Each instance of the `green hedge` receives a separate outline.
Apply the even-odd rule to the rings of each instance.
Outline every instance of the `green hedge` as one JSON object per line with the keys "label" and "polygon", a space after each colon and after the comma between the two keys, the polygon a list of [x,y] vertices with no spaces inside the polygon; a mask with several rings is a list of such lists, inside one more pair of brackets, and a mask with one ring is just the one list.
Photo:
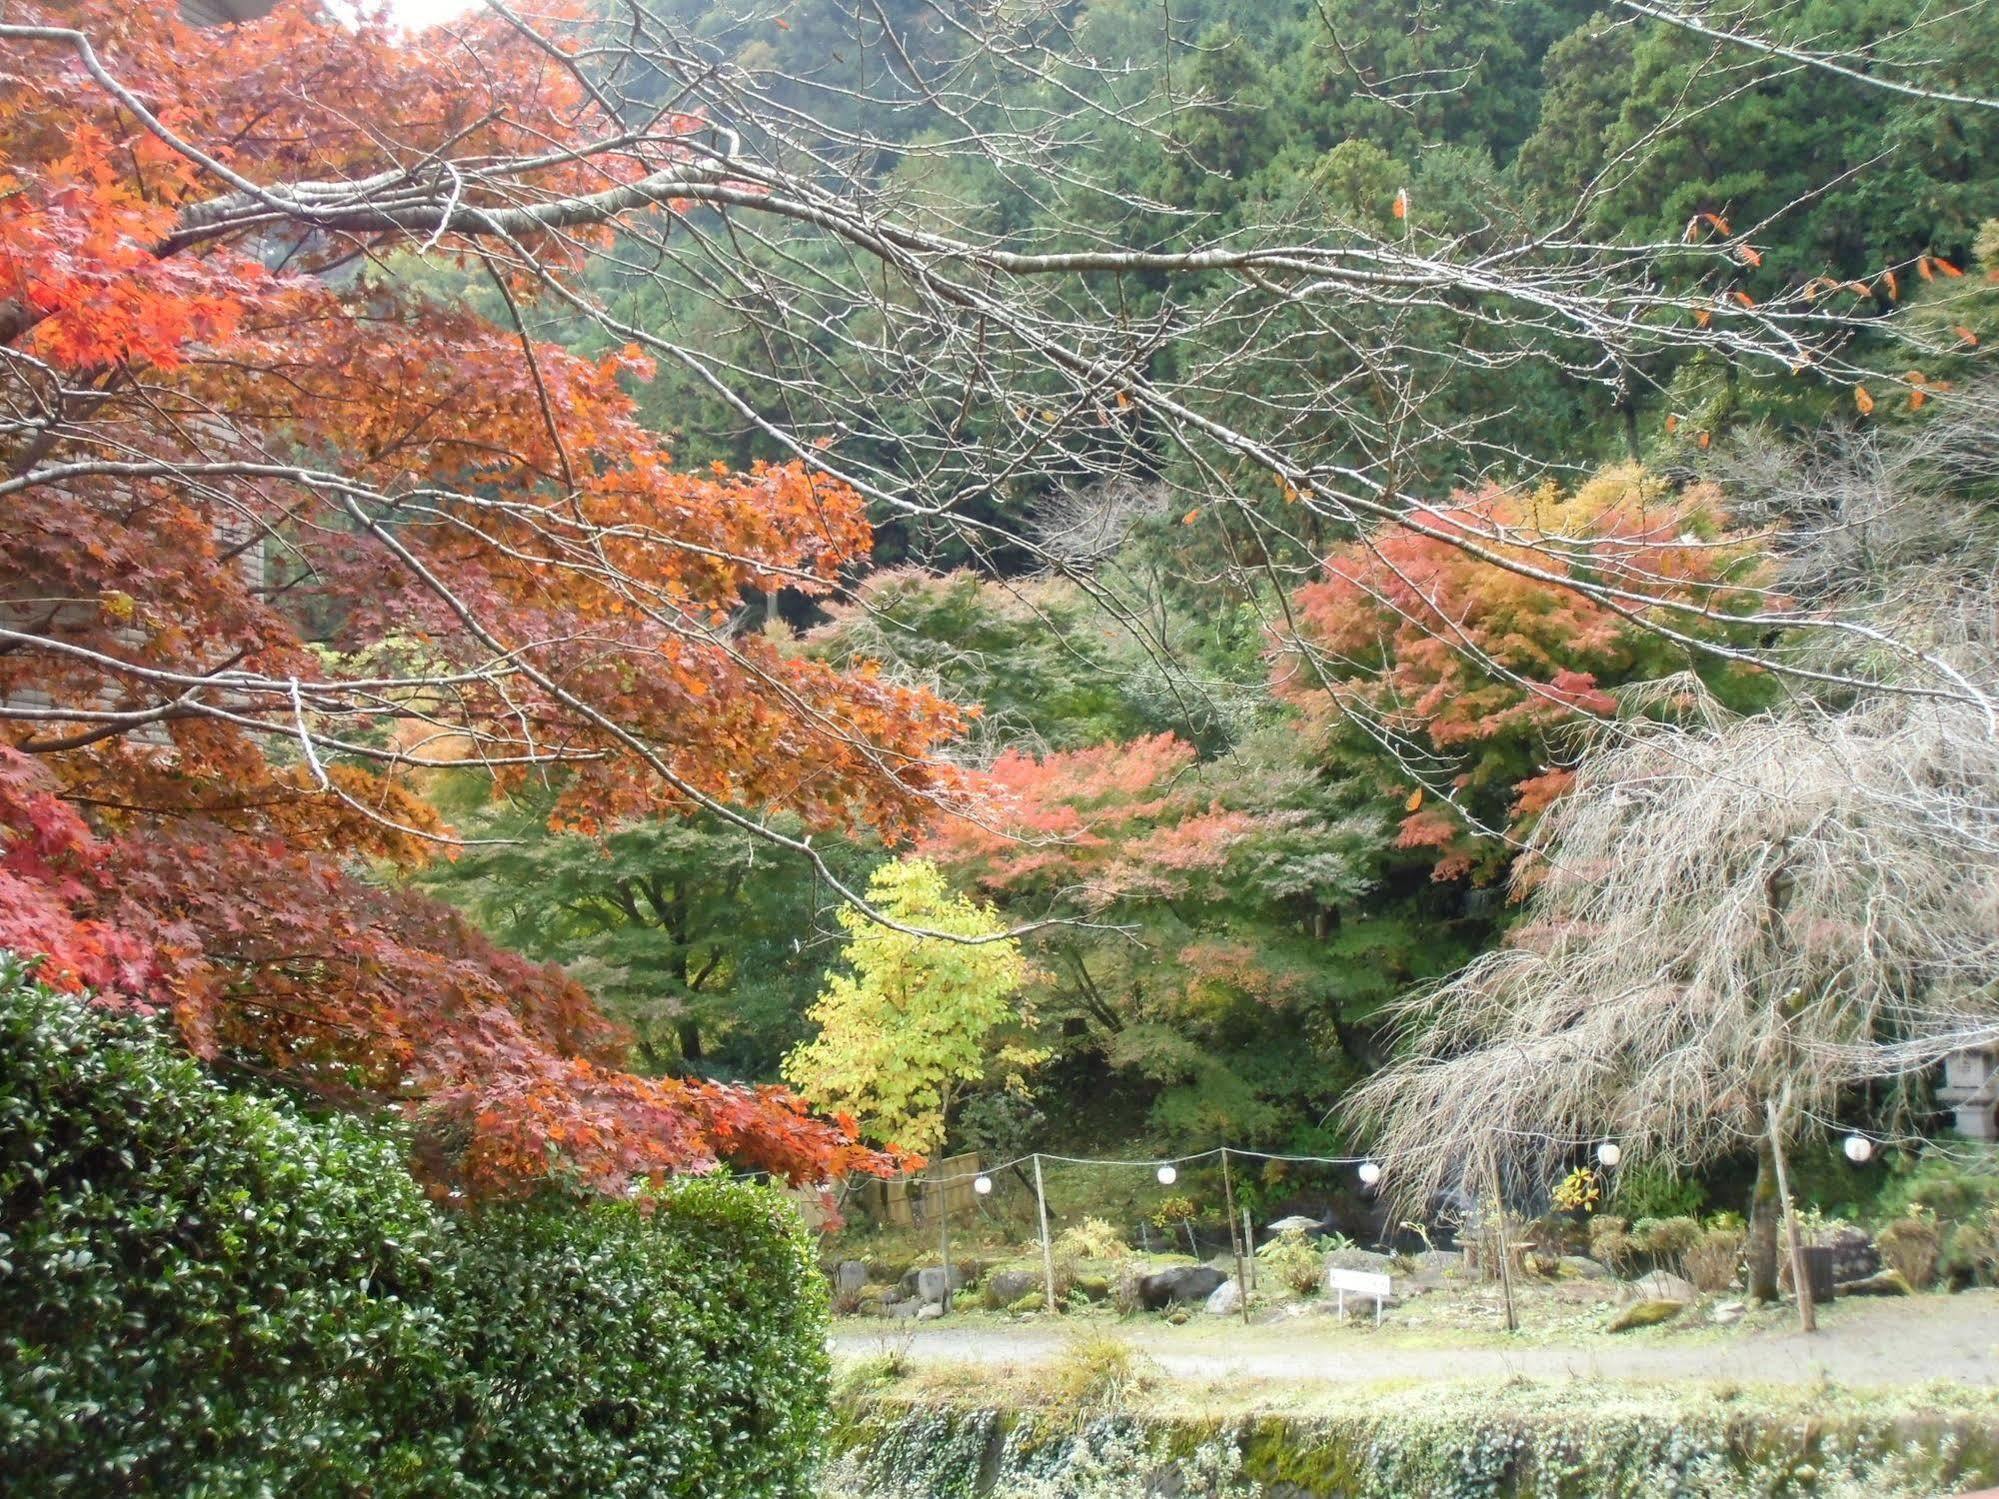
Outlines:
{"label": "green hedge", "polygon": [[434,1209],[407,1175],[404,1142],[378,1128],[221,1087],[138,1020],[113,1017],[29,982],[19,961],[0,953],[0,1490],[55,1494],[806,1495],[826,1396],[823,1289],[795,1214],[773,1193],[735,1182],[687,1180],[633,1204],[523,1204],[460,1214]]}

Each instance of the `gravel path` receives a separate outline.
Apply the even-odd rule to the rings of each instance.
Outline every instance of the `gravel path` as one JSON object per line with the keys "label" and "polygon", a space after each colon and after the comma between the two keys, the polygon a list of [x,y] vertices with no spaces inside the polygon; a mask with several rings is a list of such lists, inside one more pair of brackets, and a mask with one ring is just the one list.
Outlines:
{"label": "gravel path", "polygon": [[[1311,1384],[1475,1379],[1488,1382],[1513,1376],[1641,1381],[1687,1380],[1806,1384],[1826,1380],[1848,1386],[1907,1385],[1937,1378],[1999,1387],[1999,1291],[1911,1299],[1843,1302],[1824,1310],[1821,1330],[1812,1336],[1770,1328],[1734,1332],[1666,1328],[1615,1337],[1603,1334],[1567,1342],[1524,1342],[1509,1346],[1469,1339],[1460,1347],[1435,1338],[1413,1341],[1389,1329],[1343,1328],[1317,1317],[1246,1328],[1198,1322],[1177,1328],[1163,1323],[1104,1324],[1177,1378]],[[859,1329],[847,1324],[833,1334],[835,1356],[865,1357],[892,1346],[917,1363],[1029,1367],[1061,1356],[1069,1334],[1038,1326],[936,1325]]]}

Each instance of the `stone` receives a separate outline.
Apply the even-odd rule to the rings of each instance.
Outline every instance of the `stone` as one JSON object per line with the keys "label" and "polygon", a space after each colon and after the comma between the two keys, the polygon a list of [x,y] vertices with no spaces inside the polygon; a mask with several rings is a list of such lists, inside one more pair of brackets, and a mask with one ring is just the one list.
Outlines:
{"label": "stone", "polygon": [[1908,1296],[1913,1294],[1910,1284],[1900,1272],[1893,1269],[1887,1269],[1868,1277],[1838,1285],[1838,1294],[1844,1296]]}
{"label": "stone", "polygon": [[857,1260],[847,1260],[839,1263],[834,1273],[834,1287],[836,1291],[857,1294],[868,1283],[869,1269],[865,1262]]}
{"label": "stone", "polygon": [[1616,1279],[1614,1272],[1596,1260],[1580,1255],[1565,1255],[1560,1258],[1560,1273],[1563,1278],[1590,1281],[1610,1281]]}
{"label": "stone", "polygon": [[1046,1299],[1042,1290],[1034,1289],[1017,1298],[1006,1307],[1008,1311],[1015,1314],[1030,1314],[1044,1310],[1046,1306]]}
{"label": "stone", "polygon": [[1206,1313],[1218,1316],[1231,1316],[1239,1314],[1243,1306],[1240,1284],[1233,1279],[1228,1279],[1213,1290],[1205,1302]]}
{"label": "stone", "polygon": [[1220,1271],[1207,1266],[1174,1266],[1145,1276],[1139,1281],[1139,1302],[1148,1310],[1159,1310],[1175,1303],[1205,1302],[1212,1292],[1230,1278]]}
{"label": "stone", "polygon": [[1746,1305],[1740,1301],[1730,1301],[1715,1306],[1710,1313],[1710,1320],[1716,1324],[1727,1325],[1741,1320],[1746,1312]]}
{"label": "stone", "polygon": [[1641,1302],[1652,1301],[1669,1301],[1689,1303],[1698,1298],[1698,1290],[1689,1280],[1663,1271],[1654,1271],[1624,1284],[1623,1289],[1626,1298]]}
{"label": "stone", "polygon": [[961,1270],[955,1264],[946,1270],[933,1266],[911,1268],[902,1275],[899,1284],[901,1293],[907,1297],[914,1297],[921,1301],[937,1301],[942,1299],[941,1287],[947,1274],[950,1290],[954,1293],[964,1288],[966,1280]]}
{"label": "stone", "polygon": [[919,1306],[915,1313],[916,1320],[931,1320],[941,1318],[944,1314],[941,1304],[932,1302]]}
{"label": "stone", "polygon": [[1040,1293],[1043,1277],[1030,1269],[997,1270],[987,1277],[983,1291],[983,1298],[987,1306],[994,1309],[1008,1308],[1024,1296]]}
{"label": "stone", "polygon": [[1393,1261],[1391,1256],[1374,1251],[1352,1247],[1332,1251],[1326,1255],[1326,1267],[1380,1273],[1392,1273]]}
{"label": "stone", "polygon": [[1833,1277],[1835,1284],[1864,1280],[1877,1275],[1882,1269],[1881,1258],[1868,1234],[1860,1228],[1847,1226],[1833,1231],[1821,1242],[1833,1251]]}
{"label": "stone", "polygon": [[1686,1308],[1686,1301],[1664,1299],[1640,1300],[1625,1308],[1609,1323],[1608,1330],[1613,1333],[1662,1324],[1679,1316]]}
{"label": "stone", "polygon": [[1112,1288],[1108,1278],[1094,1275],[1080,1275],[1074,1278],[1072,1294],[1085,1301],[1097,1302],[1110,1300]]}
{"label": "stone", "polygon": [[1411,1257],[1415,1275],[1437,1278],[1458,1274],[1464,1269],[1465,1257],[1461,1251],[1449,1250],[1425,1249]]}
{"label": "stone", "polygon": [[915,1296],[918,1301],[925,1304],[940,1303],[944,1300],[947,1286],[950,1292],[955,1293],[962,1289],[965,1283],[963,1275],[956,1267],[926,1267],[913,1272]]}

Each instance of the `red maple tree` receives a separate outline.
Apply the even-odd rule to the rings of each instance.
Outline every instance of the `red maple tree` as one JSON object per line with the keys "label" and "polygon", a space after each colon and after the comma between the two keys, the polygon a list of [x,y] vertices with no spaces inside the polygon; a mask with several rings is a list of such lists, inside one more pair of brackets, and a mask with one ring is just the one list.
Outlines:
{"label": "red maple tree", "polygon": [[[817,826],[869,822],[894,839],[917,827],[946,775],[930,754],[961,717],[937,697],[786,653],[732,624],[743,599],[781,588],[823,594],[873,540],[861,496],[795,463],[689,474],[640,425],[627,387],[650,372],[635,350],[591,358],[534,336],[523,312],[557,285],[547,273],[605,244],[619,213],[669,211],[661,176],[699,168],[703,121],[668,111],[636,122],[608,108],[543,6],[533,33],[499,14],[402,39],[377,9],[346,18],[295,0],[250,24],[191,28],[167,5],[56,0],[10,7],[0,28],[0,492],[7,513],[0,614],[0,944],[40,954],[55,981],[167,1012],[196,1051],[343,1097],[411,1110],[436,1177],[496,1191],[553,1177],[618,1191],[635,1176],[736,1162],[807,1180],[878,1163],[843,1123],[812,1118],[784,1092],[632,1075],[623,1039],[571,979],[494,947],[447,910],[377,876],[449,849],[413,772],[473,762],[501,785],[540,775],[560,785],[559,818],[581,827],[710,805],[786,808]],[[400,271],[414,249],[469,278],[493,316],[427,295]],[[397,177],[457,180],[453,209],[425,228],[394,219]],[[526,196],[588,206],[520,219]],[[367,215],[346,214],[354,182],[374,183]]]}
{"label": "red maple tree", "polygon": [[[1718,681],[1753,669],[1701,656],[1686,641],[1728,642],[1731,617],[1769,602],[1759,589],[1766,573],[1753,538],[1729,532],[1718,490],[1703,483],[1679,489],[1627,467],[1609,469],[1568,493],[1553,484],[1530,490],[1487,486],[1429,514],[1422,528],[1389,528],[1337,548],[1293,601],[1294,631],[1274,651],[1274,686],[1342,747],[1377,767],[1384,794],[1403,801],[1399,846],[1435,852],[1434,878],[1493,877],[1506,865],[1506,850],[1493,831],[1520,832],[1573,783],[1561,734],[1583,719],[1613,717],[1620,709],[1613,688],[1695,672]],[[1519,569],[1494,566],[1452,543],[1463,536]],[[1606,600],[1562,585],[1586,578],[1610,594]]]}

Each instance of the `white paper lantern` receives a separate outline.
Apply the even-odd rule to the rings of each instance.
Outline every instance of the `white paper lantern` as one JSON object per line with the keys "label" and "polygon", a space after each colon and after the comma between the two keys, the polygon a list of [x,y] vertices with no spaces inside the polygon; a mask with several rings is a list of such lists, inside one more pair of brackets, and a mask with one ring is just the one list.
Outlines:
{"label": "white paper lantern", "polygon": [[993,1189],[993,1181],[988,1175],[978,1175],[973,1182],[973,1189],[978,1195],[983,1196],[989,1195]]}
{"label": "white paper lantern", "polygon": [[1621,1147],[1613,1141],[1604,1141],[1599,1144],[1596,1150],[1597,1159],[1605,1168],[1615,1168],[1621,1162]]}
{"label": "white paper lantern", "polygon": [[1864,1164],[1870,1160],[1874,1152],[1873,1142],[1865,1136],[1855,1133],[1846,1137],[1842,1145],[1843,1152],[1848,1160],[1856,1164]]}
{"label": "white paper lantern", "polygon": [[1171,1186],[1177,1181],[1177,1168],[1171,1164],[1163,1164],[1157,1168],[1156,1176],[1160,1185]]}
{"label": "white paper lantern", "polygon": [[1370,1188],[1375,1186],[1379,1183],[1382,1173],[1382,1168],[1377,1162],[1370,1160],[1361,1163],[1358,1169],[1358,1174],[1362,1183]]}

